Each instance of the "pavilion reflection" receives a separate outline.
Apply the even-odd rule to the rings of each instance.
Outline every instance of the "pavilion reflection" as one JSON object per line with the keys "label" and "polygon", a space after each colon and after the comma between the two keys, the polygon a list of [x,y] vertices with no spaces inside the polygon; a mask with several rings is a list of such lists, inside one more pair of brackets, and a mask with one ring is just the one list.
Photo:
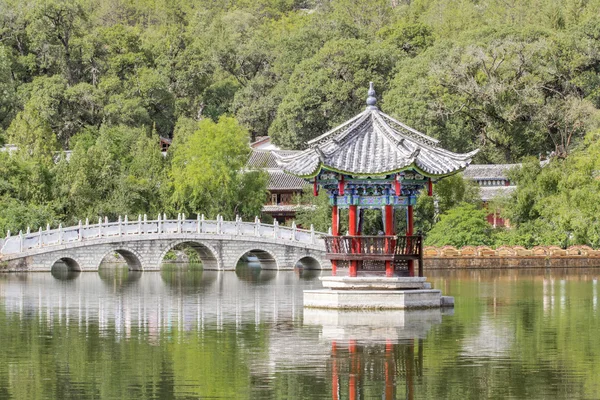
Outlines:
{"label": "pavilion reflection", "polygon": [[337,400],[344,398],[352,400],[366,398],[396,399],[400,394],[409,399],[415,398],[415,381],[423,375],[423,342],[432,326],[442,323],[442,315],[452,314],[452,310],[444,311],[439,309],[382,311],[376,312],[346,311],[310,309],[304,308],[304,324],[321,326],[320,340],[330,342],[330,364],[332,399]]}

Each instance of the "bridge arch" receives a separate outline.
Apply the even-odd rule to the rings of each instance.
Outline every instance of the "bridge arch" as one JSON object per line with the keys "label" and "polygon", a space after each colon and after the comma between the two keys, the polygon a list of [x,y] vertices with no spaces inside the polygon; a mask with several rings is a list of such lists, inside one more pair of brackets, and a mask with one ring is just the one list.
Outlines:
{"label": "bridge arch", "polygon": [[143,271],[143,259],[141,255],[136,251],[130,248],[122,246],[117,247],[113,248],[109,251],[105,252],[100,259],[95,269],[98,270],[104,259],[109,255],[116,253],[124,258],[128,266],[129,270],[136,271]]}
{"label": "bridge arch", "polygon": [[159,263],[163,263],[164,258],[168,252],[181,245],[189,245],[198,255],[202,263],[203,269],[214,270],[222,269],[219,260],[216,255],[217,251],[210,245],[202,241],[191,239],[182,239],[169,244],[159,257]]}
{"label": "bridge arch", "polygon": [[293,265],[295,267],[299,264],[301,264],[304,269],[311,270],[322,270],[323,268],[320,260],[317,258],[311,255],[303,255],[296,260]]}
{"label": "bridge arch", "polygon": [[54,259],[50,264],[50,269],[51,271],[57,267],[61,264],[64,264],[70,272],[82,272],[81,264],[75,257],[69,256],[62,256]]}
{"label": "bridge arch", "polygon": [[234,268],[237,268],[239,262],[245,255],[249,255],[257,258],[259,263],[261,264],[261,268],[264,269],[279,270],[279,263],[275,254],[271,251],[261,247],[251,247],[240,254],[234,258]]}

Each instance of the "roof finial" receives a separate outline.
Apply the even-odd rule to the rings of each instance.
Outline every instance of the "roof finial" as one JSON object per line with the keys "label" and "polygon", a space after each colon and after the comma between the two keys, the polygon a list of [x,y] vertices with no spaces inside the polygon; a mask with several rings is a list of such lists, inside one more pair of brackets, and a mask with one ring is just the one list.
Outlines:
{"label": "roof finial", "polygon": [[375,96],[376,94],[374,87],[373,82],[370,82],[370,86],[368,92],[368,97],[366,103],[369,109],[377,109],[376,104],[377,100]]}

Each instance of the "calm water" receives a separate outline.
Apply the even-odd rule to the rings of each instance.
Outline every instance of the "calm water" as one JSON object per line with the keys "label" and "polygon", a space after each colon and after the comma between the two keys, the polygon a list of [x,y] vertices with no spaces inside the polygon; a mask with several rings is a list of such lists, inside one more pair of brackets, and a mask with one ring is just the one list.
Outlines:
{"label": "calm water", "polygon": [[475,399],[490,398],[553,399],[600,399],[600,314],[598,300],[600,270],[496,271],[439,273],[429,276],[435,287],[456,298],[456,308],[451,316],[435,310],[417,313],[394,312],[371,314],[303,311],[301,290],[321,287],[316,274],[253,270],[219,273],[177,267],[157,273],[133,273],[120,268],[76,275],[40,273],[0,275],[0,399],[421,399]]}

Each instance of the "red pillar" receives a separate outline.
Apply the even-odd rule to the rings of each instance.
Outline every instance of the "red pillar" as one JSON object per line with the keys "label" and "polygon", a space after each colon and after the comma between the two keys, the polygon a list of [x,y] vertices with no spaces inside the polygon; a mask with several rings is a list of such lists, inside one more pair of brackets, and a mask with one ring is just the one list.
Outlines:
{"label": "red pillar", "polygon": [[[413,206],[411,205],[408,206],[407,221],[407,236],[413,236],[414,232],[414,227]],[[409,272],[409,276],[413,277],[414,275],[414,260],[409,260],[408,263]]]}
{"label": "red pillar", "polygon": [[[394,235],[394,210],[392,205],[385,205],[385,226],[384,228],[386,236],[390,236]],[[386,275],[388,277],[392,277],[394,272],[393,265],[393,261],[385,261]],[[393,252],[394,243],[388,239],[386,242],[386,249],[388,253]]]}
{"label": "red pillar", "polygon": [[[338,211],[338,207],[339,206],[336,205],[332,206],[332,236],[339,236],[339,224]],[[332,267],[332,275],[335,276],[337,272],[337,260],[333,260],[331,261]]]}
{"label": "red pillar", "polygon": [[[357,236],[357,205],[349,205],[349,236]],[[357,277],[357,267],[358,263],[355,259],[350,262],[349,273],[349,277]],[[356,247],[353,239],[353,253],[360,251]]]}

